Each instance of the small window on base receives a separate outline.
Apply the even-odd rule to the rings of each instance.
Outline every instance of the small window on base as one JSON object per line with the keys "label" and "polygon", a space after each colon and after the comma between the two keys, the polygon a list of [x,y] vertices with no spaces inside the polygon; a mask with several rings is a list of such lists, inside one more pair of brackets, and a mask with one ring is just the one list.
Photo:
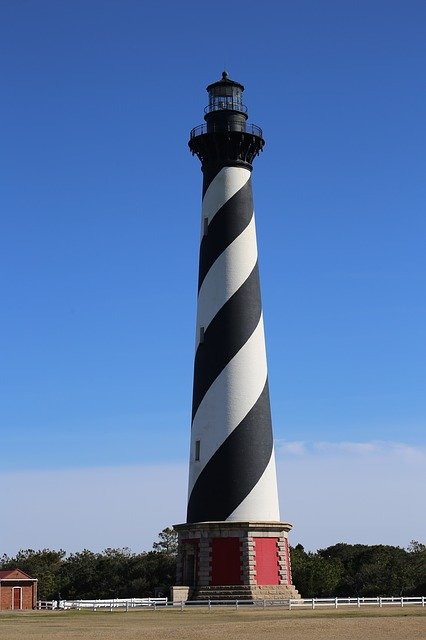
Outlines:
{"label": "small window on base", "polygon": [[199,461],[200,459],[200,440],[196,440],[195,443],[195,461]]}

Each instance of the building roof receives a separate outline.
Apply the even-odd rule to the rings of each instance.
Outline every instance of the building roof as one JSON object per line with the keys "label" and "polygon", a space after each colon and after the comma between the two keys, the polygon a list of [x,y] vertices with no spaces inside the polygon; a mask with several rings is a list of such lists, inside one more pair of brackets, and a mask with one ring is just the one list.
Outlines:
{"label": "building roof", "polygon": [[14,568],[16,569],[0,570],[0,580],[36,580],[18,568]]}

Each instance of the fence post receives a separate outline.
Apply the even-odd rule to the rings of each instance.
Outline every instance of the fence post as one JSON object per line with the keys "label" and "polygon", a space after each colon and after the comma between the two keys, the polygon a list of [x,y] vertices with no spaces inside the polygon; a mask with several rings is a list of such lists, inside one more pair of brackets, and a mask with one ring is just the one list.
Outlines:
{"label": "fence post", "polygon": [[401,598],[401,607],[405,606],[404,605],[403,599],[404,600],[402,596]]}
{"label": "fence post", "polygon": [[209,612],[211,611],[211,601],[209,598],[208,602]]}
{"label": "fence post", "polygon": [[357,601],[357,607],[359,608],[361,606],[360,603],[360,599],[358,596]]}
{"label": "fence post", "polygon": [[335,601],[335,607],[337,610],[338,606],[338,599],[336,596]]}
{"label": "fence post", "polygon": [[238,609],[238,600],[236,600],[236,607],[235,607],[237,611]]}
{"label": "fence post", "polygon": [[315,600],[316,599],[312,598],[312,609],[315,609]]}
{"label": "fence post", "polygon": [[379,597],[379,606],[381,609],[383,605],[382,604],[382,597]]}
{"label": "fence post", "polygon": [[422,596],[422,607],[426,606],[425,605],[425,598],[426,597]]}

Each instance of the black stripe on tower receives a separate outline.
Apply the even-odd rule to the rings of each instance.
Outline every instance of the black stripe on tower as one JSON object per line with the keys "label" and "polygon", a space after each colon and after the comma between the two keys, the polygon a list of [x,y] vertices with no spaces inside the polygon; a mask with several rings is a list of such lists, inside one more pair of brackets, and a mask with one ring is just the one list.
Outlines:
{"label": "black stripe on tower", "polygon": [[234,431],[228,436],[203,469],[194,486],[189,499],[187,515],[187,522],[200,522],[210,520],[226,520],[248,495],[261,477],[271,458],[273,442],[268,384],[267,380],[264,388],[256,403]]}
{"label": "black stripe on tower", "polygon": [[202,167],[203,175],[203,186],[202,197],[203,199],[208,188],[213,181],[217,174],[222,168],[224,165],[220,164],[216,166],[212,167],[207,165],[203,163]]}
{"label": "black stripe on tower", "polygon": [[203,236],[200,247],[199,278],[198,288],[199,290],[206,275],[213,264],[219,256],[244,230],[250,222],[253,216],[253,205],[251,177],[241,189],[230,198],[216,213],[208,226],[208,234]]}

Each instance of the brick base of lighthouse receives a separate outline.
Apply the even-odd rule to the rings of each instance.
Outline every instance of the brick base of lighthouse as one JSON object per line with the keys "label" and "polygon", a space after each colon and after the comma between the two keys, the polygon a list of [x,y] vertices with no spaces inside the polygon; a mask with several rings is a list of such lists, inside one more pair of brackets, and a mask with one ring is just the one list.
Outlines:
{"label": "brick base of lighthouse", "polygon": [[193,523],[174,525],[178,535],[177,583],[172,589],[172,597],[174,601],[188,600],[263,599],[269,600],[295,598],[300,597],[292,582],[288,537],[288,533],[292,527],[290,523],[276,522],[232,522],[226,521]]}

